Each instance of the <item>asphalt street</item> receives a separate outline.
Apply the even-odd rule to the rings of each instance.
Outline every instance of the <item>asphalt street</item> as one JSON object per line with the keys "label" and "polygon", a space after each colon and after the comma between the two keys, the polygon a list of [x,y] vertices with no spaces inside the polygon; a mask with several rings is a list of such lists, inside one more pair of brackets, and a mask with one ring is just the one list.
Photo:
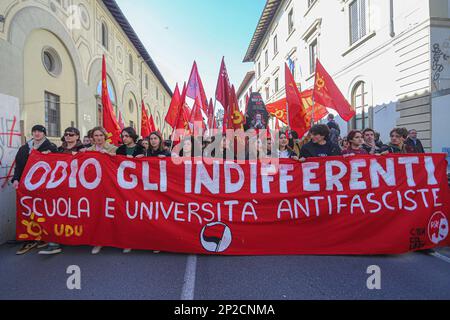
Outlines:
{"label": "asphalt street", "polygon": [[[438,254],[426,253],[414,253],[398,256],[282,256],[248,257],[192,256],[175,254],[134,251],[124,255],[120,249],[104,248],[99,255],[91,255],[89,247],[66,247],[62,254],[54,256],[41,256],[37,254],[37,249],[23,256],[15,256],[18,245],[2,245],[0,249],[0,299],[96,299],[119,300],[137,299],[176,300],[186,299],[205,300],[254,300],[365,299],[450,299],[450,248],[438,249]],[[381,268],[381,290],[371,290],[367,289],[368,268],[372,264]],[[71,276],[67,272],[68,266],[79,266],[81,273],[81,290],[68,290],[67,279]]]}

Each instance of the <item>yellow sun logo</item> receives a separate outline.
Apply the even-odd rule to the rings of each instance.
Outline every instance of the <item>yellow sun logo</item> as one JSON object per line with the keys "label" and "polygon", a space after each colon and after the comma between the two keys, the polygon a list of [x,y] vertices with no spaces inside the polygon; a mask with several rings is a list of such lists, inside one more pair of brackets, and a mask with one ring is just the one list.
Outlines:
{"label": "yellow sun logo", "polygon": [[113,142],[112,139],[113,134],[110,132],[107,133],[107,138],[106,142],[111,143]]}
{"label": "yellow sun logo", "polygon": [[284,110],[277,110],[275,113],[275,117],[279,119],[283,119],[285,115],[285,114]]}
{"label": "yellow sun logo", "polygon": [[30,219],[31,217],[31,221],[23,220],[21,222],[26,228],[26,230],[27,234],[21,234],[20,233],[19,238],[25,240],[25,239],[29,239],[31,237],[38,241],[42,240],[42,235],[48,235],[47,231],[39,224],[46,222],[45,218],[35,217],[37,216],[33,213],[32,213]]}
{"label": "yellow sun logo", "polygon": [[316,83],[317,89],[321,90],[325,85],[325,81],[323,77],[321,77],[318,73],[317,78],[317,79]]}
{"label": "yellow sun logo", "polygon": [[233,122],[234,124],[238,124],[242,123],[243,119],[242,115],[239,111],[235,110],[237,111],[234,111],[233,118]]}

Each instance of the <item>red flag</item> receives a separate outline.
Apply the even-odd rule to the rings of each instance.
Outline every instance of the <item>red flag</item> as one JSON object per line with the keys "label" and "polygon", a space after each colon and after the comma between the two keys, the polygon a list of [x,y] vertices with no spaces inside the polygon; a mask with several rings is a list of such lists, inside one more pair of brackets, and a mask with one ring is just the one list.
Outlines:
{"label": "red flag", "polygon": [[341,92],[330,75],[327,72],[321,64],[317,58],[316,65],[316,70],[314,91],[313,98],[314,96],[314,101],[320,104],[333,109],[337,111],[343,120],[350,121],[356,114],[355,109],[350,105]]}
{"label": "red flag", "polygon": [[286,104],[287,104],[286,98],[282,98],[282,99],[272,103],[266,105],[266,109],[271,115],[280,120],[284,123],[286,124],[288,123],[287,114]]}
{"label": "red flag", "polygon": [[212,99],[210,99],[207,116],[208,116],[208,128],[213,129],[214,129],[215,121],[215,112],[213,103]]}
{"label": "red flag", "polygon": [[215,133],[218,128],[217,121],[215,117],[214,116],[213,123],[213,127],[212,127],[214,131]]}
{"label": "red flag", "polygon": [[144,102],[142,101],[141,123],[141,136],[145,138],[146,137],[150,136],[150,134],[154,131],[150,131],[149,121],[148,114],[147,114]]}
{"label": "red flag", "polygon": [[181,101],[181,97],[179,89],[178,84],[177,84],[172,97],[171,103],[168,110],[167,114],[165,118],[166,123],[167,123],[173,128],[175,128],[177,121],[178,115],[180,111]]}
{"label": "red flag", "polygon": [[[306,108],[308,117],[311,118],[314,111],[314,119],[315,123],[323,119],[328,113],[327,109],[322,105],[316,102],[314,104],[314,110],[312,106],[313,102],[312,98],[313,94],[313,90],[311,89],[300,92],[300,96],[304,107]],[[288,124],[287,115],[286,102],[287,104],[286,98],[282,98],[282,99],[266,105],[266,108],[269,113],[276,118],[286,124]]]}
{"label": "red flag", "polygon": [[274,119],[276,120],[275,127],[276,130],[279,131],[280,131],[280,126],[279,119],[278,118]]}
{"label": "red flag", "polygon": [[[180,100],[179,110],[176,121],[176,126],[175,124],[174,130],[177,129],[184,129],[185,132],[190,132],[189,124],[189,120],[191,113],[191,111],[185,101],[186,99],[186,94],[187,88],[185,83],[183,90]],[[172,137],[173,141],[176,138]]]}
{"label": "red flag", "polygon": [[149,123],[148,121],[150,134],[152,132],[153,132],[157,131],[161,133],[159,130],[160,129],[157,129],[155,124],[154,121],[152,114],[150,114],[149,119]]}
{"label": "red flag", "polygon": [[230,96],[229,100],[230,104],[229,120],[229,124],[228,128],[231,128],[235,130],[243,129],[243,126],[245,122],[245,117],[242,113],[239,108],[237,97],[235,91],[234,84],[231,88],[230,92]]}
{"label": "red flag", "polygon": [[112,104],[110,99],[108,90],[107,81],[106,60],[103,54],[102,71],[102,95],[103,117],[103,126],[108,134],[107,141],[113,144],[118,145],[121,140],[121,129],[114,112]]}
{"label": "red flag", "polygon": [[311,125],[311,117],[308,117],[307,111],[304,106],[301,97],[300,93],[297,87],[293,76],[287,64],[285,64],[286,95],[288,115],[289,125],[290,128],[298,133],[299,137],[303,137],[308,130],[310,129]]}
{"label": "red flag", "polygon": [[206,129],[202,112],[201,105],[200,97],[198,95],[195,100],[194,105],[189,118],[189,122],[193,125],[194,133],[195,134],[196,134],[201,131],[199,130],[201,129],[204,131]]}
{"label": "red flag", "polygon": [[271,131],[269,126],[267,126],[266,131],[266,138],[268,139],[272,139],[272,131]]}
{"label": "red flag", "polygon": [[203,233],[203,240],[207,242],[211,242],[216,244],[218,247],[220,243],[221,242],[225,232],[226,228],[223,224],[217,224],[212,226],[206,227]]}
{"label": "red flag", "polygon": [[314,101],[314,109],[313,106],[313,94],[314,90],[310,89],[311,90],[306,90],[300,93],[302,99],[303,105],[307,108],[309,117],[313,117],[312,113],[314,113],[314,122],[318,122],[324,118],[328,113],[326,107],[316,101]]}
{"label": "red flag", "polygon": [[226,111],[228,110],[229,102],[230,89],[231,87],[228,74],[225,63],[224,56],[221,63],[221,65],[216,90],[216,100],[220,102],[225,110]]}
{"label": "red flag", "polygon": [[172,141],[176,141],[181,137],[192,134],[191,133],[191,129],[189,123],[189,119],[191,112],[191,111],[187,105],[186,103],[183,107],[179,117],[177,121],[177,124],[175,128],[177,130],[177,134],[172,136]]}
{"label": "red flag", "polygon": [[125,125],[122,112],[121,111],[117,112],[119,113],[119,118],[118,122],[121,129],[122,131],[125,127]]}
{"label": "red flag", "polygon": [[196,62],[194,60],[194,62],[189,80],[187,87],[187,91],[186,95],[191,98],[195,100],[197,97],[199,98],[200,106],[205,113],[207,113],[208,104],[204,88],[199,74]]}
{"label": "red flag", "polygon": [[245,113],[243,114],[247,114],[248,110],[248,105],[249,99],[250,97],[248,93],[246,93],[245,100]]}
{"label": "red flag", "polygon": [[223,133],[225,133],[227,128],[232,128],[231,122],[230,105],[230,97],[231,85],[229,79],[228,73],[226,67],[224,57],[223,58],[221,64],[218,80],[216,88],[216,100],[220,102],[224,108],[223,125],[222,123],[223,129]]}

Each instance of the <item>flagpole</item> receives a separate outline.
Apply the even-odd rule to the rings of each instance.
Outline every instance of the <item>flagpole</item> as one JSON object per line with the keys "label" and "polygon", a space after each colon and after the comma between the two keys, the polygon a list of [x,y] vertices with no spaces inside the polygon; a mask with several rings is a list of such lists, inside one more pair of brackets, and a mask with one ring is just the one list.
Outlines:
{"label": "flagpole", "polygon": [[316,59],[315,72],[314,83],[312,97],[312,125],[316,124],[315,123],[315,119],[314,117],[315,111],[315,93],[317,77],[317,61]]}
{"label": "flagpole", "polygon": [[171,135],[171,142],[170,151],[172,151],[173,145],[173,136],[175,129],[174,127]]}
{"label": "flagpole", "polygon": [[163,136],[164,139],[164,132],[166,124],[166,122],[164,119],[163,127],[161,132]]}
{"label": "flagpole", "polygon": [[217,98],[215,98],[214,106],[213,111],[213,116],[211,120],[212,120],[211,126],[214,127],[216,107],[217,102]]}
{"label": "flagpole", "polygon": [[291,130],[291,126],[289,114],[289,106],[287,102],[286,103],[287,118],[289,130]]}
{"label": "flagpole", "polygon": [[[171,138],[171,145],[170,150],[172,150],[173,146],[173,135],[175,131],[175,128],[178,126],[179,118],[182,112],[184,112],[184,108],[186,99],[185,91],[186,87],[186,83],[185,81],[182,94],[180,98],[181,103],[180,101],[181,106],[178,114],[176,119],[175,126],[172,131]],[[181,101],[181,97],[185,98],[183,99],[185,100]]]}
{"label": "flagpole", "polygon": [[176,126],[178,125],[180,114],[181,116],[181,112],[183,112],[184,105],[183,105],[177,117],[177,119],[175,123],[175,127],[173,129],[171,137],[171,144],[170,151],[172,151],[174,140],[173,134],[174,134]]}
{"label": "flagpole", "polygon": [[218,253],[220,249],[220,246],[223,240],[222,238],[219,242],[219,243],[216,248],[216,253]]}

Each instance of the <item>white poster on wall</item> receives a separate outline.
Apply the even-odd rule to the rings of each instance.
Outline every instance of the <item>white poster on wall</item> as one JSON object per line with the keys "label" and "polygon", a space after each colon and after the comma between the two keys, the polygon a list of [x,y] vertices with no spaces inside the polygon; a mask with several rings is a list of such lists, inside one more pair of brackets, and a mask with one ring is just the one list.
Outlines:
{"label": "white poster on wall", "polygon": [[10,181],[12,177],[14,168],[14,160],[17,152],[21,145],[20,118],[19,99],[15,97],[0,94],[0,204],[0,244],[6,241],[14,238],[15,222],[15,191],[12,187]]}

